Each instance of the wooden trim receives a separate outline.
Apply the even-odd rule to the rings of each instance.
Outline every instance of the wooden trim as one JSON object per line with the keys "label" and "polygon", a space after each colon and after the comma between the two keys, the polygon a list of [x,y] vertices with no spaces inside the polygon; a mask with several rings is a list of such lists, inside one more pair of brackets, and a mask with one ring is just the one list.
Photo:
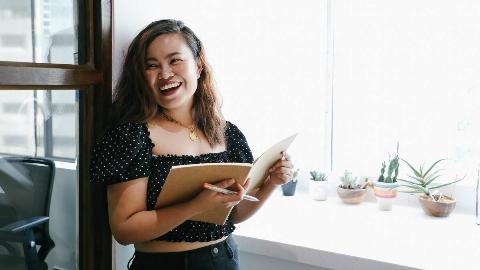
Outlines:
{"label": "wooden trim", "polygon": [[7,65],[6,62],[0,62],[0,80],[1,82],[0,89],[52,89],[79,88],[83,86],[91,85],[100,83],[101,79],[101,74],[99,70],[94,70],[87,66],[61,65],[42,64],[22,63],[14,63]]}
{"label": "wooden trim", "polygon": [[79,177],[78,181],[79,189],[79,227],[78,270],[112,269],[112,237],[109,227],[105,186],[92,184],[89,181],[89,166],[91,158],[91,150],[96,138],[101,135],[106,125],[107,113],[111,105],[112,89],[111,85],[112,21],[112,0],[79,0],[79,31],[84,33],[79,41],[85,46],[82,53],[81,65],[54,64],[44,63],[31,63],[0,61],[0,89],[16,90],[29,89],[79,89],[79,120],[80,124],[79,133]]}
{"label": "wooden trim", "polygon": [[97,137],[102,129],[103,125],[102,123],[95,121],[97,111],[101,110],[96,106],[90,106],[97,100],[98,89],[92,89],[80,92],[80,104],[82,104],[80,110],[80,121],[84,124],[79,135],[82,146],[79,155],[79,227],[79,270],[112,269],[112,241],[111,232],[109,226],[106,193],[106,186],[99,184],[92,184],[89,180],[89,165],[92,157],[91,150]]}
{"label": "wooden trim", "polygon": [[91,70],[95,70],[94,67],[87,65],[64,64],[48,63],[40,63],[24,62],[2,61],[0,61],[0,67],[20,67],[41,68],[49,68],[68,69],[72,69]]}
{"label": "wooden trim", "polygon": [[80,109],[83,128],[80,135],[82,146],[79,155],[80,163],[79,191],[79,223],[80,227],[79,236],[79,270],[106,269],[112,269],[112,235],[109,227],[106,194],[106,189],[104,185],[89,183],[89,166],[91,159],[91,150],[96,140],[103,132],[107,122],[108,111],[111,105],[112,92],[111,81],[111,70],[112,18],[111,14],[112,6],[112,0],[89,1],[89,5],[92,9],[94,21],[93,26],[89,30],[94,32],[94,67],[100,71],[100,83],[96,84],[93,89],[81,92],[80,100],[83,105]]}
{"label": "wooden trim", "polygon": [[[85,57],[86,63],[84,64],[94,67],[94,59],[98,52],[96,49],[96,43],[98,43],[97,39],[101,37],[95,35],[95,29],[99,27],[98,23],[102,23],[96,18],[95,12],[102,12],[105,10],[97,10],[102,7],[97,3],[101,1],[95,0],[84,0],[85,10],[87,19],[83,27],[87,27],[83,30],[86,38],[84,46],[85,46],[85,53],[86,53]],[[110,13],[110,11],[107,12]]]}

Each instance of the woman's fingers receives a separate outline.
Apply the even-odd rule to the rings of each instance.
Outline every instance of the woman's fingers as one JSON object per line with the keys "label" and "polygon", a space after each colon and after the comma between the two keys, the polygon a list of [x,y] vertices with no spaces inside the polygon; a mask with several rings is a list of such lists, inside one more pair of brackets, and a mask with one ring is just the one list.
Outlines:
{"label": "woman's fingers", "polygon": [[243,186],[237,182],[233,179],[226,179],[219,182],[215,183],[215,186],[226,189],[227,188],[232,191],[236,191],[236,194],[225,194],[218,192],[212,191],[214,195],[226,207],[234,206],[238,204],[242,200],[244,195],[246,194],[246,190],[250,187],[251,183],[250,179],[247,179],[243,185]]}
{"label": "woman's fingers", "polygon": [[281,167],[285,167],[292,168],[294,167],[291,157],[288,153],[284,152],[282,152],[282,158],[281,158],[270,168],[269,172],[271,172],[275,170],[276,168]]}
{"label": "woman's fingers", "polygon": [[290,171],[282,172],[277,171],[273,173],[272,172],[271,176],[280,177],[287,177],[287,178],[292,176],[292,173]]}
{"label": "woman's fingers", "polygon": [[278,168],[271,173],[275,174],[291,174],[292,170],[290,168],[284,167],[280,167]]}
{"label": "woman's fingers", "polygon": [[269,170],[270,173],[274,171],[278,168],[283,167],[291,169],[293,169],[293,163],[290,161],[284,160],[280,160],[276,162]]}
{"label": "woman's fingers", "polygon": [[215,183],[215,187],[216,186],[220,188],[225,188],[229,187],[235,183],[236,183],[235,179],[231,178],[232,179],[226,179],[219,182]]}
{"label": "woman's fingers", "polygon": [[275,170],[270,173],[270,176],[273,182],[277,184],[282,184],[286,183],[292,179],[293,177],[293,172],[291,168],[287,167],[277,167]]}
{"label": "woman's fingers", "polygon": [[236,194],[224,194],[219,192],[216,194],[220,199],[222,203],[227,204],[235,203],[236,204],[241,200],[244,194],[244,189],[240,184],[235,181],[235,179],[226,179],[216,183],[215,186],[226,189],[227,187],[228,189],[236,192]]}

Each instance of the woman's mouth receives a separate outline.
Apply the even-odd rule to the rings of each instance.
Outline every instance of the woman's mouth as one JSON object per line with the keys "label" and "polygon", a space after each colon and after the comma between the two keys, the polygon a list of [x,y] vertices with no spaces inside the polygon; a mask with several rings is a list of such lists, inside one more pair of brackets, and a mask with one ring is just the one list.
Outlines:
{"label": "woman's mouth", "polygon": [[164,85],[159,89],[161,94],[167,96],[174,94],[176,90],[180,87],[182,83],[180,82],[171,82],[173,83],[169,83],[165,85]]}

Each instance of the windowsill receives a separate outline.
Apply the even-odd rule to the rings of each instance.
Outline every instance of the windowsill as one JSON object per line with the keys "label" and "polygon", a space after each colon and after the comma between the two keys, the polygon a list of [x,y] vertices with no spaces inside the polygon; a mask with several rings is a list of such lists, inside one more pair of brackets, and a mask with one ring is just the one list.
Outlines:
{"label": "windowsill", "polygon": [[339,198],[331,194],[327,201],[314,201],[304,192],[291,197],[284,197],[278,190],[255,216],[238,226],[235,235],[241,251],[322,267],[336,269],[409,269],[413,268],[428,269],[477,269],[480,264],[480,226],[475,224],[474,215],[454,212],[447,218],[436,218],[425,215],[419,205],[415,207],[394,205],[392,211],[379,211],[376,202],[365,202],[359,205],[348,205],[341,202]]}

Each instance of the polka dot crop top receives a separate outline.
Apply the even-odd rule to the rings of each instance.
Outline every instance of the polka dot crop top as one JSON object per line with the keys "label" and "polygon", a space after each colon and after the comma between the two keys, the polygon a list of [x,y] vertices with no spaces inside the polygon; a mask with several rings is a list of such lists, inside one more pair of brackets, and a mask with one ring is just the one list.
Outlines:
{"label": "polka dot crop top", "polygon": [[[153,143],[150,138],[147,126],[143,123],[125,123],[107,132],[101,141],[94,146],[92,162],[90,168],[90,181],[108,184],[114,184],[144,177],[148,177],[146,202],[147,210],[154,210],[157,198],[161,191],[165,180],[172,166],[179,165],[205,163],[223,163],[227,162],[246,163],[253,163],[253,157],[245,137],[234,124],[227,122],[225,131],[226,145],[226,150],[218,153],[209,153],[196,156],[188,155],[162,155],[156,156],[152,154]],[[235,228],[230,216],[224,225],[187,220],[169,232],[155,239],[174,242],[186,241],[191,242],[205,242],[219,239],[232,233]]]}

